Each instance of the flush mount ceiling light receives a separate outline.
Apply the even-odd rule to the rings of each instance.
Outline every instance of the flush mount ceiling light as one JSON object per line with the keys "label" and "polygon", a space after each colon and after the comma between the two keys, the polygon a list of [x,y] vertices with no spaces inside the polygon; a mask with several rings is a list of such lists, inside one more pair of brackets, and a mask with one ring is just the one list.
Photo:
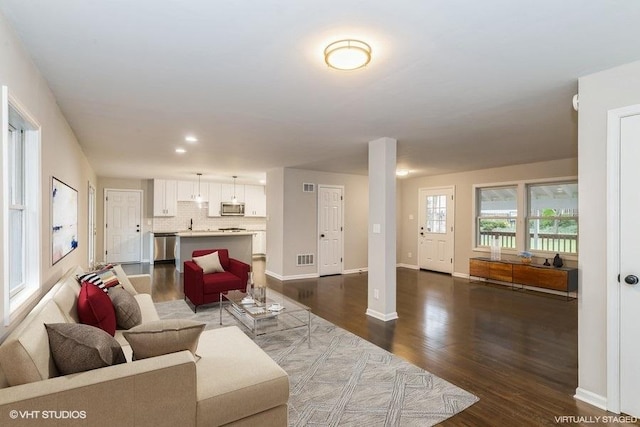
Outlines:
{"label": "flush mount ceiling light", "polygon": [[371,61],[371,48],[368,44],[358,40],[346,39],[334,42],[328,45],[324,52],[325,62],[331,67],[340,70],[354,70],[365,66]]}
{"label": "flush mount ceiling light", "polygon": [[179,154],[183,154],[187,152],[186,151],[184,148],[177,148],[176,147],[175,152]]}
{"label": "flush mount ceiling light", "polygon": [[405,169],[398,169],[396,172],[396,176],[401,177],[403,177],[408,176],[408,175],[410,171]]}
{"label": "flush mount ceiling light", "polygon": [[194,143],[199,141],[198,140],[195,136],[191,135],[189,135],[185,137],[185,141],[190,143]]}

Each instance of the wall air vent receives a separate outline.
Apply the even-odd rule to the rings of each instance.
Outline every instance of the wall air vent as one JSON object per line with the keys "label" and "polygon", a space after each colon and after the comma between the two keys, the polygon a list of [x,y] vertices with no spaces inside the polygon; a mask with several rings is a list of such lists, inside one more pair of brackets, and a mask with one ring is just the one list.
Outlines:
{"label": "wall air vent", "polygon": [[303,266],[314,265],[314,254],[298,254],[296,257],[296,266]]}
{"label": "wall air vent", "polygon": [[311,193],[315,192],[315,184],[313,183],[303,183],[303,192]]}

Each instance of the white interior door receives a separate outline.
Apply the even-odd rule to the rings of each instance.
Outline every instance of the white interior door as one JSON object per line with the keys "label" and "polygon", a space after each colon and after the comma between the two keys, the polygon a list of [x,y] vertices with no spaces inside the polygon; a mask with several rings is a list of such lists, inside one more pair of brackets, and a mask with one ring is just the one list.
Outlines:
{"label": "white interior door", "polygon": [[342,274],[343,248],[343,191],[342,187],[318,186],[319,259],[318,266],[319,264],[318,272],[320,276],[338,274]]}
{"label": "white interior door", "polygon": [[105,209],[106,213],[105,234],[105,260],[108,262],[141,262],[141,246],[142,242],[141,223],[142,219],[141,214],[141,191],[137,190],[108,190],[105,190]]}
{"label": "white interior door", "polygon": [[88,185],[88,260],[89,266],[93,266],[95,262],[95,250],[96,226],[96,192],[95,188],[90,182]]}
{"label": "white interior door", "polygon": [[453,224],[454,212],[454,187],[426,189],[419,189],[419,211],[418,260],[419,268],[452,274],[453,270],[453,258],[454,228]]}
{"label": "white interior door", "polygon": [[620,276],[619,303],[620,347],[619,351],[620,361],[620,412],[640,418],[640,362],[638,358],[640,351],[640,276],[640,224],[637,217],[640,209],[640,191],[637,186],[640,181],[640,170],[637,166],[640,161],[640,114],[624,117],[620,121]]}

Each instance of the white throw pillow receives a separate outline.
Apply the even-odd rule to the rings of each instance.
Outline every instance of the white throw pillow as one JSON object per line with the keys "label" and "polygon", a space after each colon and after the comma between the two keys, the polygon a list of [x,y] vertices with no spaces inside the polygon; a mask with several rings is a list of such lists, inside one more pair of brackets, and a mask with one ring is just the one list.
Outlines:
{"label": "white throw pillow", "polygon": [[199,267],[203,269],[203,273],[206,274],[225,271],[221,265],[219,258],[218,252],[217,251],[210,254],[199,257],[194,257],[193,260]]}

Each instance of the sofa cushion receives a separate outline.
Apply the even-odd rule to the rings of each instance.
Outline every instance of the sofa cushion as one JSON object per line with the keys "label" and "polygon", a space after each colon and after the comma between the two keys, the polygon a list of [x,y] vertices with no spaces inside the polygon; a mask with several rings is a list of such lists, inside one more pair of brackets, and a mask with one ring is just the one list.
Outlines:
{"label": "sofa cushion", "polygon": [[217,251],[213,253],[199,257],[194,257],[193,260],[203,271],[203,274],[219,273],[225,271],[221,265],[219,256]]}
{"label": "sofa cushion", "polygon": [[245,289],[246,285],[236,276],[229,272],[222,273],[217,273],[203,276],[203,294],[214,294],[229,290],[240,289]]}
{"label": "sofa cushion", "polygon": [[0,359],[8,384],[12,386],[34,382],[54,377],[59,375],[50,353],[48,338],[44,323],[65,323],[65,318],[54,301],[48,300],[37,305],[6,339],[0,347]]}
{"label": "sofa cushion", "polygon": [[124,354],[120,345],[113,337],[101,329],[89,325],[68,323],[56,323],[54,324],[45,324],[48,336],[51,354],[55,364],[60,374],[64,375],[87,371],[126,362]]}
{"label": "sofa cushion", "polygon": [[203,332],[196,352],[202,358],[196,363],[197,381],[197,425],[222,425],[287,403],[289,396],[289,383],[287,373],[256,344],[239,329],[233,326]]}
{"label": "sofa cushion", "polygon": [[96,286],[83,282],[77,302],[78,316],[81,323],[97,327],[106,331],[112,336],[115,336],[116,324],[116,317],[113,305],[109,296]]}
{"label": "sofa cushion", "polygon": [[[159,320],[159,317],[152,299],[151,295],[147,294],[138,294],[134,296],[134,297],[140,308],[142,317],[142,321],[141,324]],[[124,346],[129,347],[129,344],[122,334],[127,330],[117,329],[115,335],[116,340],[122,345],[125,352],[125,355],[130,356],[127,352],[127,350]]]}
{"label": "sofa cushion", "polygon": [[117,327],[121,329],[130,329],[142,323],[142,316],[140,308],[134,296],[122,287],[114,287],[109,289],[108,295],[112,302],[115,311]]}
{"label": "sofa cushion", "polygon": [[133,355],[134,359],[141,359],[158,356],[185,350],[191,351],[194,355],[200,335],[206,325],[205,323],[181,319],[167,319],[146,323],[123,332],[124,337],[129,343],[133,351]]}

